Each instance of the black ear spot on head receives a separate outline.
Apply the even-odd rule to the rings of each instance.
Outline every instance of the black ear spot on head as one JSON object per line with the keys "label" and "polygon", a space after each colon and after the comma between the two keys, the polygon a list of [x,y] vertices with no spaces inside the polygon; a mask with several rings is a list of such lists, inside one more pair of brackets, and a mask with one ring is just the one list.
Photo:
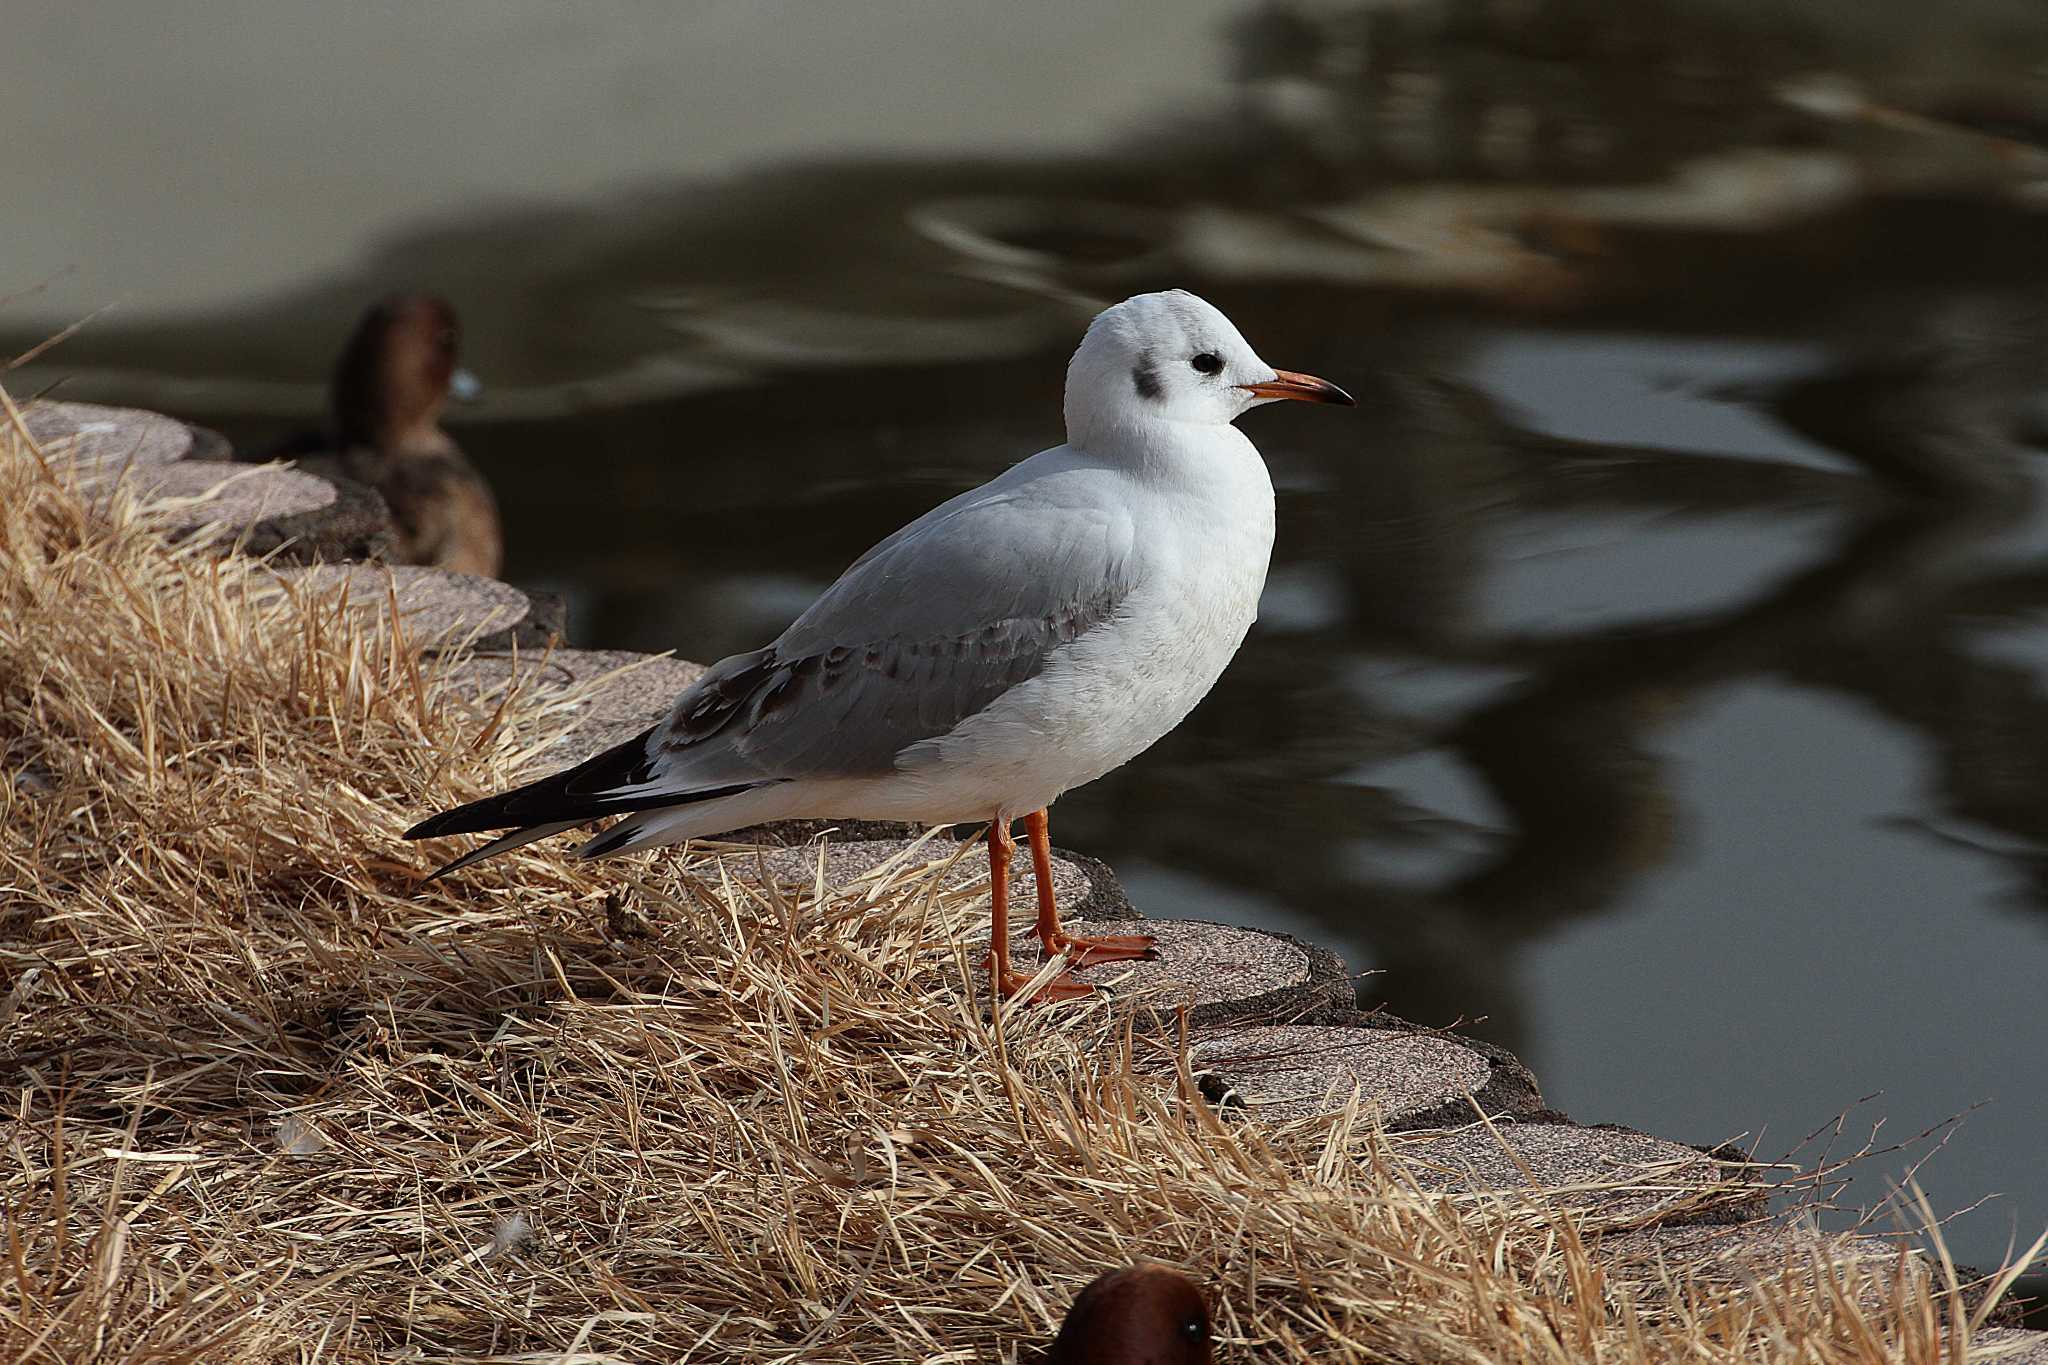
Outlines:
{"label": "black ear spot on head", "polygon": [[1149,400],[1158,398],[1161,390],[1157,373],[1148,359],[1141,361],[1132,368],[1131,377],[1135,391],[1142,398]]}

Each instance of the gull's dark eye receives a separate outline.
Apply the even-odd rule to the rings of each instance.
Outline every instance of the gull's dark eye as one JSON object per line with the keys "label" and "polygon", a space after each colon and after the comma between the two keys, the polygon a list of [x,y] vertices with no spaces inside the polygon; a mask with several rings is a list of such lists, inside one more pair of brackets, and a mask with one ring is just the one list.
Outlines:
{"label": "gull's dark eye", "polygon": [[1194,356],[1190,362],[1197,371],[1204,374],[1216,374],[1223,368],[1223,362],[1218,354],[1211,352],[1203,352]]}
{"label": "gull's dark eye", "polygon": [[1203,1340],[1207,1334],[1206,1324],[1201,1320],[1192,1318],[1184,1321],[1181,1328],[1182,1334],[1191,1340]]}

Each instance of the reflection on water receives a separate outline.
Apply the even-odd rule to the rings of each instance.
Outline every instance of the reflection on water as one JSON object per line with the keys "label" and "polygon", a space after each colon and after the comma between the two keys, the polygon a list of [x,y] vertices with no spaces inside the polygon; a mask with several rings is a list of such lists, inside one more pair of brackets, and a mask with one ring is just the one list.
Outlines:
{"label": "reflection on water", "polygon": [[64,352],[75,391],[161,402],[250,438],[315,406],[320,349],[377,281],[428,280],[461,300],[494,396],[461,439],[499,482],[516,579],[569,593],[579,642],[712,656],[758,645],[879,534],[1055,438],[1062,355],[1096,302],[1174,282],[1208,293],[1276,363],[1339,377],[1363,402],[1354,421],[1249,418],[1280,489],[1281,534],[1262,623],[1212,697],[1150,756],[1061,803],[1061,839],[1114,862],[1148,910],[1260,921],[1328,941],[1362,969],[1361,996],[1428,1023],[1462,1021],[1526,1055],[1560,1108],[1708,1142],[1752,1132],[1772,1156],[1863,1095],[1904,1134],[1993,1098],[1923,1177],[1941,1205],[2010,1193],[1954,1230],[1965,1256],[1994,1260],[2009,1226],[2048,1222],[2042,1171],[2048,915],[2048,521],[2041,508],[2048,212],[2048,24],[2033,6],[1953,6],[1932,35],[1918,6],[1607,5],[1473,2],[1251,9],[1230,28],[1237,84],[1222,107],[1181,113],[1104,155],[1013,161],[852,160],[774,168],[540,214],[491,214],[394,241],[363,270],[218,321],[100,329]]}

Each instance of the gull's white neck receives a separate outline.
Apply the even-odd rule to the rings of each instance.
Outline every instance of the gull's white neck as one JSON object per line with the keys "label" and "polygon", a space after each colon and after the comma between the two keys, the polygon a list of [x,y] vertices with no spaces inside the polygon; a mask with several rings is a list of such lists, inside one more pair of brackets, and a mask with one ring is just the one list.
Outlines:
{"label": "gull's white neck", "polygon": [[1268,503],[1273,495],[1264,462],[1253,443],[1234,425],[1175,421],[1149,416],[1129,416],[1118,420],[1090,422],[1077,431],[1070,423],[1068,446],[1101,463],[1119,467],[1156,487],[1199,487],[1219,482],[1261,488]]}
{"label": "gull's white neck", "polygon": [[1275,497],[1267,466],[1252,442],[1233,425],[1147,419],[1096,431],[1086,446],[1070,442],[1068,448],[1086,462],[1113,467],[1130,480],[1131,495],[1155,508],[1154,531],[1164,557],[1209,561],[1209,568],[1223,577],[1200,585],[1199,592],[1217,594],[1225,615],[1243,614],[1238,638],[1255,614],[1275,535]]}

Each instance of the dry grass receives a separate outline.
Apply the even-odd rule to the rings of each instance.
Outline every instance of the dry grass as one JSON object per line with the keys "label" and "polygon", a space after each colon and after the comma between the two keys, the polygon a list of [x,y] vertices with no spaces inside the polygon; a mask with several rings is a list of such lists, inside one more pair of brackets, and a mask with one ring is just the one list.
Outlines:
{"label": "dry grass", "polygon": [[530,698],[465,699],[388,628],[286,590],[258,564],[162,544],[134,508],[85,496],[48,474],[9,422],[0,453],[0,1064],[10,1109],[0,1167],[0,1357],[43,1361],[446,1360],[970,1361],[1007,1359],[1049,1334],[1074,1291],[1100,1269],[1141,1254],[1185,1265],[1212,1286],[1228,1359],[1459,1361],[1945,1361],[1964,1327],[1918,1262],[1847,1276],[1788,1266],[1735,1291],[1629,1277],[1587,1253],[1599,1221],[1523,1199],[1442,1199],[1419,1193],[1390,1142],[1358,1113],[1263,1132],[1214,1117],[1163,1040],[1146,1040],[1109,1004],[990,1016],[959,940],[977,904],[906,865],[857,888],[794,896],[748,883],[749,859],[666,856],[589,868],[534,850],[416,891],[427,857],[396,837],[418,813],[507,780],[568,722]]}

